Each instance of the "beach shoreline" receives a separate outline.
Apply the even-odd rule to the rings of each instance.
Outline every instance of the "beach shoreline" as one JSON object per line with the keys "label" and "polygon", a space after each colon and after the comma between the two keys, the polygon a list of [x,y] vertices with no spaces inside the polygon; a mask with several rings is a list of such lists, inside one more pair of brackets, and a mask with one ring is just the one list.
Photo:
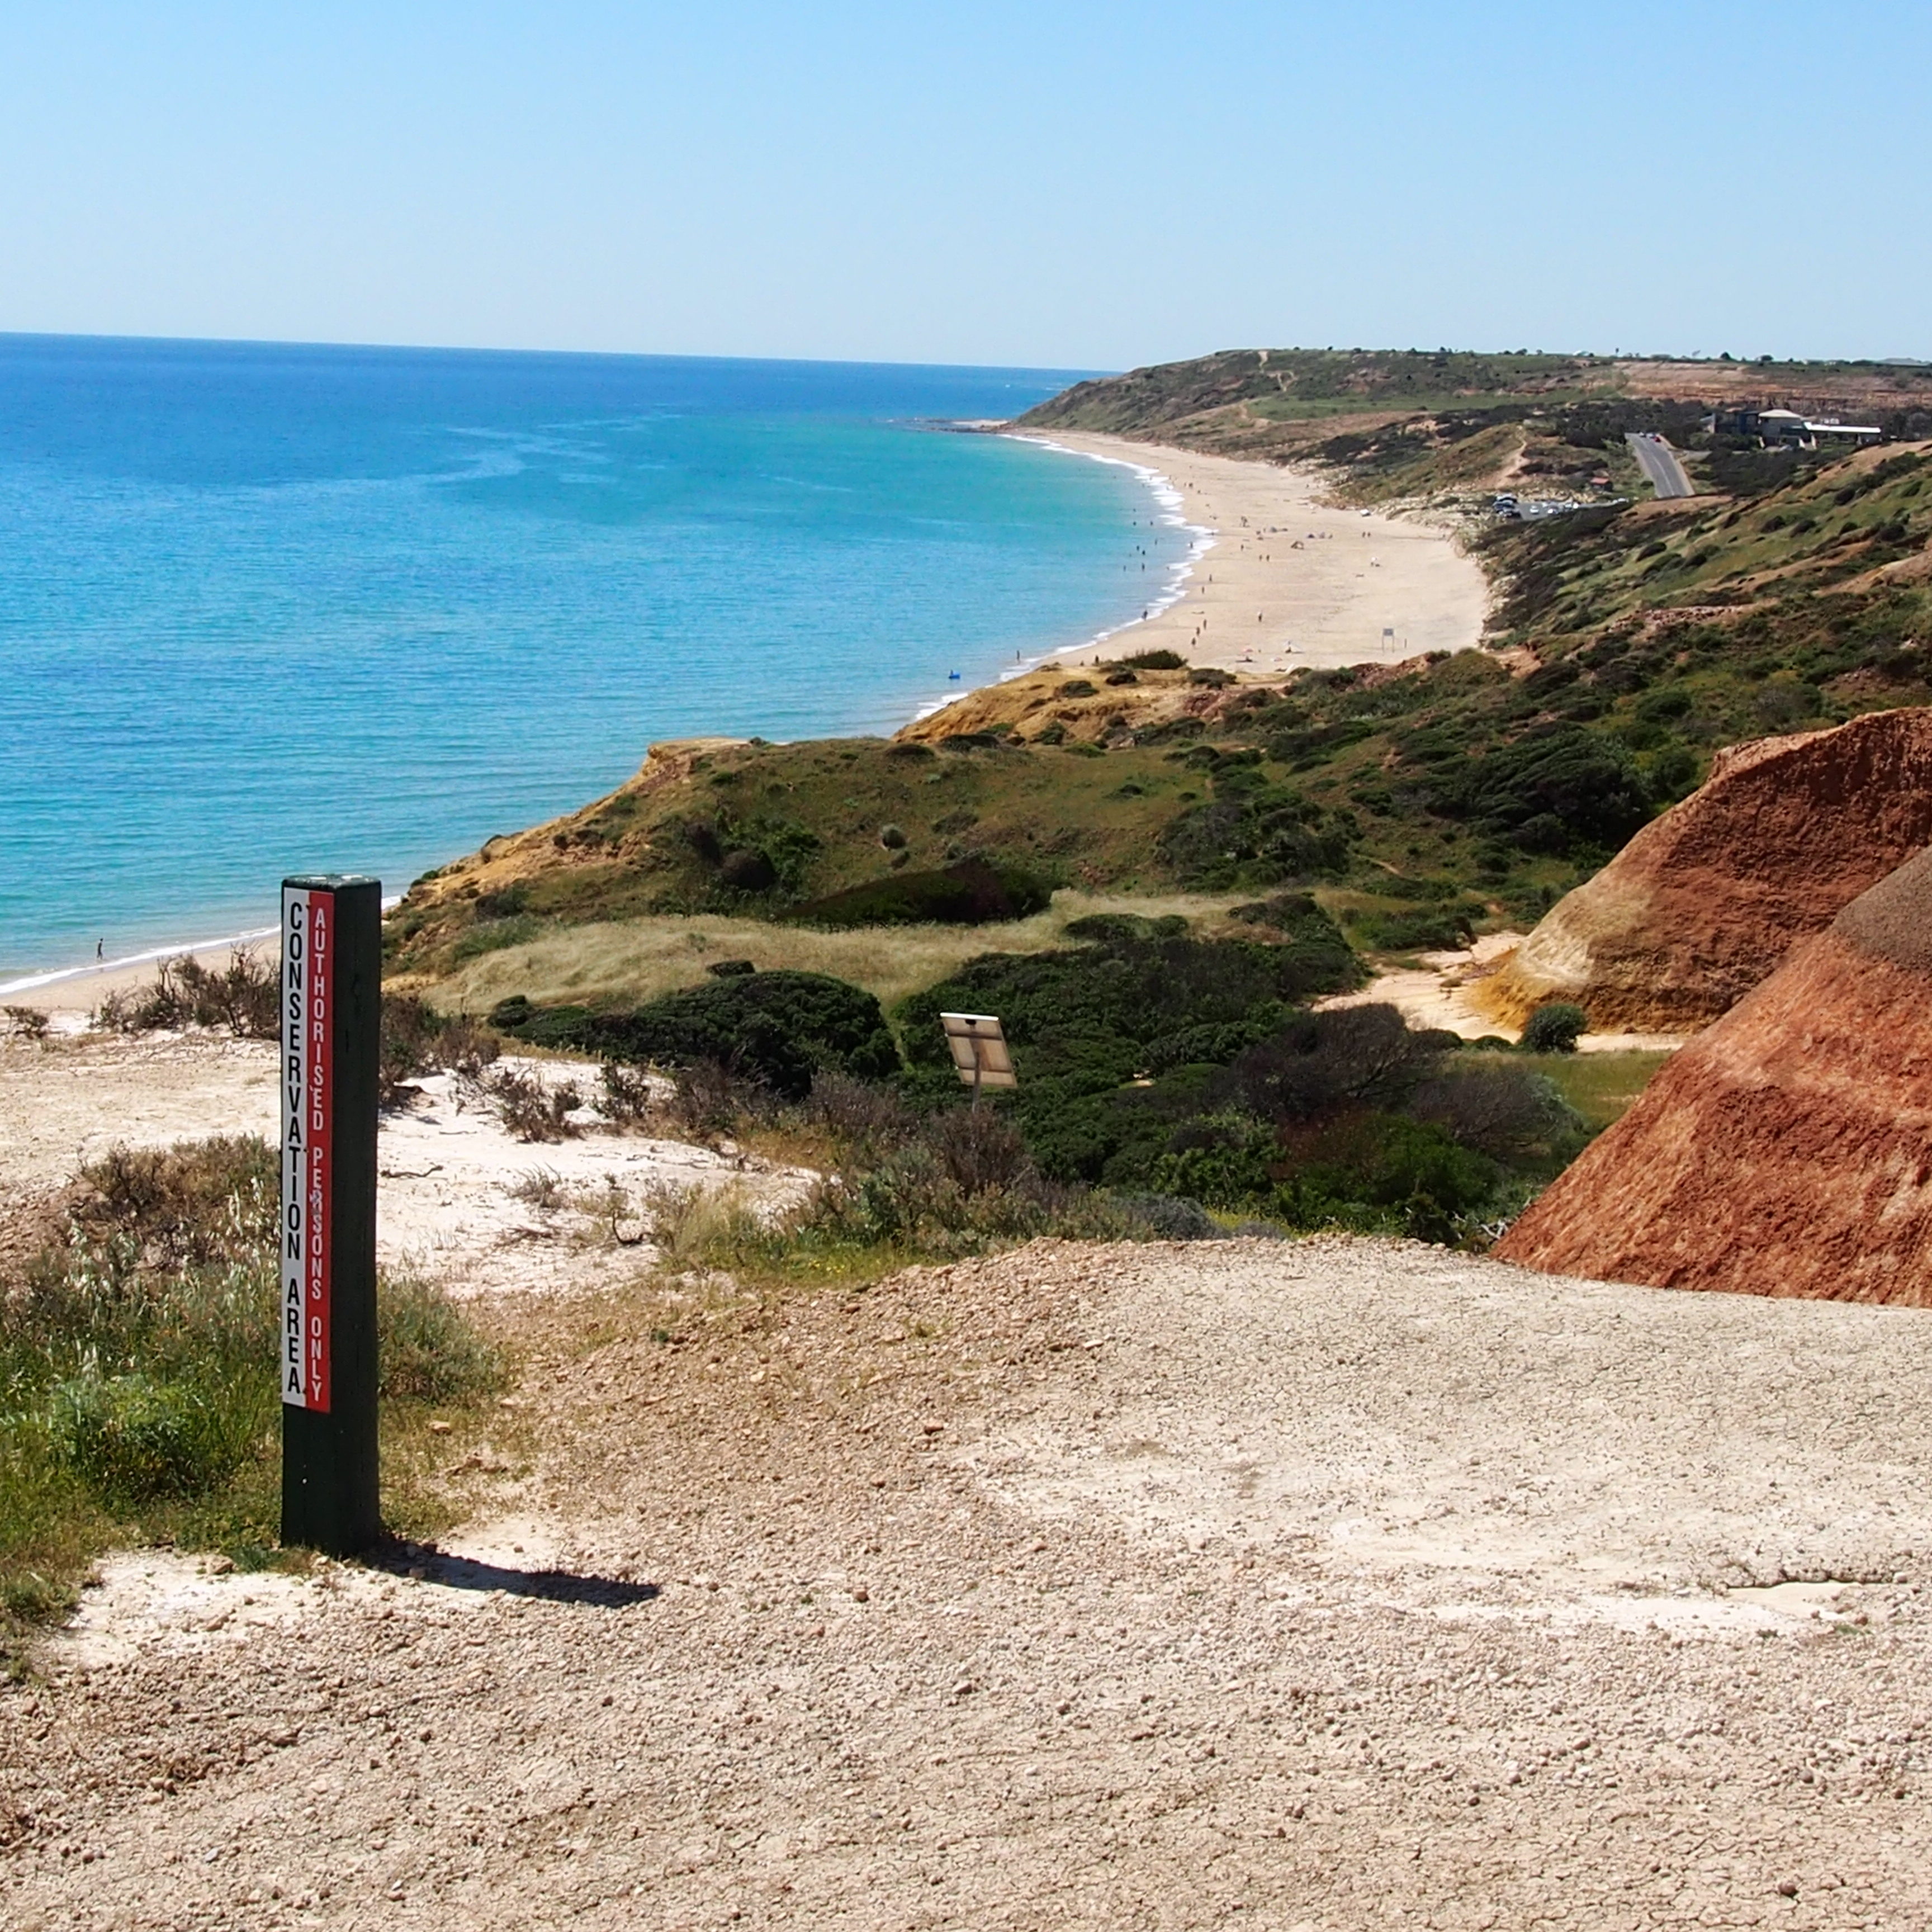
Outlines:
{"label": "beach shoreline", "polygon": [[160,964],[190,957],[210,969],[220,969],[237,950],[255,954],[270,948],[278,930],[273,926],[213,938],[158,947],[121,957],[88,962],[79,966],[51,969],[0,983],[0,1003],[34,1008],[57,1016],[86,1016],[112,993],[130,993],[152,982]]}
{"label": "beach shoreline", "polygon": [[1005,674],[1097,653],[1104,645],[1130,638],[1132,651],[1172,649],[1192,664],[1263,677],[1295,670],[1398,661],[1430,651],[1466,650],[1479,644],[1490,610],[1490,587],[1480,568],[1442,526],[1348,508],[1324,501],[1324,478],[1312,468],[1205,454],[1105,434],[1070,431],[1030,432],[1008,426],[998,432],[1052,451],[1130,468],[1142,476],[1172,524],[1193,533],[1194,541],[1145,615]]}
{"label": "beach shoreline", "polygon": [[[1047,663],[1096,660],[1109,644],[1125,652],[1172,649],[1193,664],[1258,677],[1278,676],[1296,669],[1397,661],[1430,650],[1465,649],[1478,643],[1490,610],[1489,586],[1477,563],[1457,550],[1447,532],[1427,524],[1353,511],[1322,501],[1322,477],[1315,470],[1208,455],[1102,434],[1034,432],[990,423],[970,424],[970,433],[1000,435],[1060,454],[1122,466],[1136,472],[1154,500],[1162,520],[1190,539],[1138,617],[1016,663],[988,683],[1002,683]],[[274,934],[268,926],[19,976],[0,983],[0,1000],[68,1016],[88,1012],[105,996],[147,982],[160,962],[188,956],[218,968],[237,945],[252,948]],[[927,718],[990,686],[976,683],[921,708],[916,717]]]}

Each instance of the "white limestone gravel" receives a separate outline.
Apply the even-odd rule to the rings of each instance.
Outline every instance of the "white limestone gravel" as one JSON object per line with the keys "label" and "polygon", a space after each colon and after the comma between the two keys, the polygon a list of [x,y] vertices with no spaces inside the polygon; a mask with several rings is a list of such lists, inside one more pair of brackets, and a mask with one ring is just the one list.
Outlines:
{"label": "white limestone gravel", "polygon": [[659,1286],[482,1304],[520,1328],[532,1468],[502,1480],[494,1520],[383,1570],[328,1565],[310,1578],[199,1575],[191,1559],[118,1558],[34,1683],[0,1693],[0,1921],[9,1927],[604,1926],[1918,1927],[1932,1917],[1924,1839],[1932,1688],[1924,1588],[1932,1580],[1932,1325],[1923,1313],[1581,1285],[1406,1244],[1327,1240],[1089,1248],[1046,1242],[991,1260],[765,1300]]}

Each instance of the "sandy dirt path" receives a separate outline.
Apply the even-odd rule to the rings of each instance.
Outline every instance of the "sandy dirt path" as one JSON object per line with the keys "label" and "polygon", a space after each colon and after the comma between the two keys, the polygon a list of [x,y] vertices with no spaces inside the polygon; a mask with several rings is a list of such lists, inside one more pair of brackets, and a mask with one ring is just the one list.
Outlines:
{"label": "sandy dirt path", "polygon": [[[1496,1036],[1516,1041],[1522,1030],[1503,1025],[1477,1004],[1476,991],[1482,979],[1498,969],[1526,935],[1508,931],[1480,938],[1465,949],[1420,952],[1414,964],[1378,970],[1367,986],[1354,992],[1327,997],[1314,1003],[1320,1010],[1382,1004],[1394,1005],[1414,1027],[1455,1033],[1466,1040]],[[1674,1051],[1684,1043],[1686,1034],[1623,1033],[1585,1033],[1576,1042],[1579,1052]]]}
{"label": "sandy dirt path", "polygon": [[698,1318],[668,1302],[523,1300],[536,1466],[502,1482],[496,1523],[382,1571],[329,1566],[310,1580],[203,1575],[183,1558],[120,1559],[31,1685],[0,1690],[0,1920],[11,1928],[367,1927],[1323,1928],[1920,1927],[1932,1912],[1924,1838],[1931,1784],[1932,1323],[1916,1312],[1591,1286],[1401,1244],[1326,1241],[1094,1249],[1044,1243],[998,1259]]}
{"label": "sandy dirt path", "polygon": [[1198,561],[1180,602],[1109,641],[1110,652],[1172,648],[1196,663],[1270,675],[1291,668],[1400,660],[1429,650],[1460,650],[1478,643],[1488,610],[1488,585],[1478,566],[1441,529],[1420,522],[1324,506],[1322,480],[1312,471],[1204,454],[1102,435],[1056,432],[1036,439],[1081,454],[1124,461],[1159,472],[1180,495],[1185,521],[1214,533],[1214,544]]}

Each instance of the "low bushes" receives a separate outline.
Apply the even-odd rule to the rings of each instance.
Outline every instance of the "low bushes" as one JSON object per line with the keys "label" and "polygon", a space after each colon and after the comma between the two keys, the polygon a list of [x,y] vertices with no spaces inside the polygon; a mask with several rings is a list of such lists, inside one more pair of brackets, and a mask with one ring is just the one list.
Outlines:
{"label": "low bushes", "polygon": [[1484,909],[1479,907],[1458,908],[1407,908],[1396,910],[1370,911],[1355,915],[1350,921],[1352,932],[1364,946],[1372,951],[1405,952],[1420,950],[1452,950],[1468,945],[1473,933],[1472,920]]}
{"label": "low bushes", "polygon": [[1178,814],[1162,831],[1156,842],[1161,856],[1176,879],[1211,890],[1262,886],[1338,876],[1346,869],[1354,832],[1351,815],[1331,812],[1288,787],[1264,778],[1255,764],[1225,760],[1207,764],[1212,796]]}
{"label": "low bushes", "polygon": [[633,1010],[593,1013],[581,1007],[540,1008],[518,997],[500,1004],[490,1015],[491,1025],[538,1045],[580,1050],[601,1058],[633,1064],[714,1062],[789,1098],[802,1097],[821,1069],[870,1079],[887,1079],[898,1070],[898,1055],[874,996],[844,982],[818,974],[777,970],[742,975],[670,993]]}
{"label": "low bushes", "polygon": [[[274,1381],[278,1303],[274,1251],[278,1186],[274,1151],[253,1138],[210,1141],[161,1152],[116,1151],[85,1169],[62,1238],[38,1253],[20,1280],[0,1283],[0,1664],[9,1656],[26,1624],[70,1601],[73,1579],[97,1551],[118,1537],[224,1546],[245,1561],[265,1561],[277,1535],[280,1408]],[[388,1425],[410,1406],[478,1402],[498,1384],[502,1364],[463,1312],[438,1292],[411,1281],[386,1278],[379,1288],[380,1382]]]}
{"label": "low bushes", "polygon": [[[1636,767],[1615,741],[1573,723],[1538,728],[1478,758],[1460,757],[1434,765],[1428,776],[1430,808],[1527,852],[1562,856],[1579,848],[1613,853],[1641,827],[1650,817],[1651,804]],[[1573,665],[1552,667],[1575,674]]]}
{"label": "low bushes", "polygon": [[1542,1076],[1509,1064],[1467,1066],[1454,1035],[1412,1030],[1391,1006],[1306,1010],[1310,996],[1356,983],[1360,970],[1335,929],[1311,901],[1288,896],[1256,908],[1256,920],[1289,935],[1282,946],[1162,937],[1108,920],[1082,952],[983,959],[897,1009],[915,1090],[937,1097],[952,1076],[935,1016],[942,1008],[989,1011],[1002,1017],[1021,1081],[1006,1100],[1040,1171],[1058,1183],[1185,1198],[1295,1228],[1336,1225],[1448,1238],[1494,1218],[1524,1176],[1547,1175],[1582,1143],[1582,1124]]}
{"label": "low bushes", "polygon": [[1030,956],[987,955],[894,1010],[915,1090],[936,1100],[950,1091],[955,1078],[937,1016],[944,1010],[981,1011],[1000,1016],[1021,1077],[1013,1106],[1041,1171],[1061,1183],[1148,1184],[1131,1149],[1157,1151],[1172,1123],[1168,1118],[1210,1069],[1280,1028],[1306,998],[1358,984],[1361,968],[1337,929],[1310,898],[1294,895],[1274,903],[1270,915],[1282,941],[1202,940],[1118,916],[1082,922],[1070,935],[1089,940],[1080,948]]}
{"label": "low bushes", "polygon": [[978,924],[1024,918],[1047,908],[1053,890],[1048,880],[1018,866],[994,866],[981,860],[969,860],[942,869],[905,873],[868,883],[795,907],[785,916],[789,922],[836,929],[869,926],[919,923]]}
{"label": "low bushes", "polygon": [[498,1058],[501,1048],[494,1035],[467,1018],[444,1016],[416,995],[383,994],[379,1035],[379,1096],[386,1108],[400,1105],[409,1097],[412,1082],[432,1072],[447,1070],[475,1076]]}
{"label": "low bushes", "polygon": [[144,987],[106,994],[93,1015],[94,1024],[104,1030],[126,1033],[180,1030],[191,1026],[225,1029],[237,1037],[274,1038],[279,1028],[279,969],[276,959],[237,948],[232,951],[226,966],[218,972],[188,956],[160,962],[153,981]]}
{"label": "low bushes", "polygon": [[710,1268],[804,1274],[876,1272],[905,1260],[962,1257],[1044,1235],[1092,1240],[1192,1238],[1224,1233],[1196,1202],[1148,1193],[1116,1197],[1047,1180],[1035,1167],[1016,1120],[999,1108],[958,1106],[921,1113],[894,1091],[824,1073],[803,1099],[779,1108],[740,1092],[749,1114],[736,1123],[739,1132],[805,1141],[825,1177],[804,1202],[784,1214],[760,1213],[739,1194],[699,1189],[661,1188],[646,1202],[646,1228],[665,1267],[674,1271]]}
{"label": "low bushes", "polygon": [[1526,1053],[1574,1053],[1580,1036],[1588,1028],[1588,1016],[1582,1007],[1568,1002],[1552,1002],[1538,1007],[1531,1016],[1521,1036],[1520,1048]]}
{"label": "low bushes", "polygon": [[[755,974],[674,994],[626,1015],[505,1003],[492,1018],[526,1038],[680,1068],[675,1096],[636,1099],[686,1133],[766,1141],[829,1174],[808,1206],[775,1222],[706,1211],[705,1252],[776,1265],[806,1256],[951,1254],[1044,1232],[1172,1238],[1215,1230],[1214,1214],[1290,1228],[1340,1226],[1442,1239],[1474,1238],[1580,1146],[1586,1130],[1546,1078],[1515,1060],[1468,1055],[1454,1035],[1415,1030],[1385,1005],[1311,1010],[1313,998],[1360,984],[1363,969],[1334,924],[1309,896],[1286,892],[1238,909],[1256,938],[1200,940],[1180,920],[1100,915],[1069,927],[1075,946],[1034,955],[986,954],[893,1008],[897,1049],[868,995],[811,974]],[[1018,1088],[966,1109],[938,1015],[952,1010],[999,1015],[1019,1075]]]}

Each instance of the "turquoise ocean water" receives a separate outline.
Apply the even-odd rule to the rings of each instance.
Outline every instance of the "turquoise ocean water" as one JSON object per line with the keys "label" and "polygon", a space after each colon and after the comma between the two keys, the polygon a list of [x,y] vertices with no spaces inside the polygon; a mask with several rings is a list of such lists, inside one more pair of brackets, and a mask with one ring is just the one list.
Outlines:
{"label": "turquoise ocean water", "polygon": [[1074,380],[1071,372],[330,348],[0,336],[0,982],[46,969],[240,930],[273,920],[276,882],[296,869],[371,871],[393,892],[429,865],[589,800],[634,771],[652,740],[706,733],[787,737],[890,730],[950,692],[1138,616],[1187,542],[1135,473],[1000,438],[936,433],[934,420],[1008,417]]}

